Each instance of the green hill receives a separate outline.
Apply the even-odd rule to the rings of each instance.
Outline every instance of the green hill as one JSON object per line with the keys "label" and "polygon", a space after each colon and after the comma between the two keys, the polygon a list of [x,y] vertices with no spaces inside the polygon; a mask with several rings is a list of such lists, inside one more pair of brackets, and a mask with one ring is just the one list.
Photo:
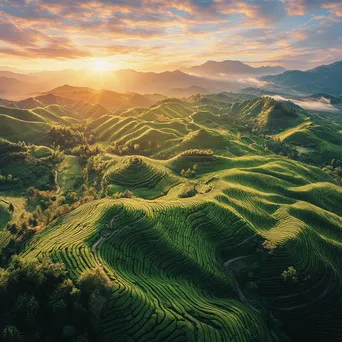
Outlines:
{"label": "green hill", "polygon": [[[86,104],[83,98],[92,98],[94,102],[110,101],[110,94],[80,88],[72,95],[73,88],[63,86],[60,90],[80,99],[50,104],[27,110],[3,107],[4,114],[0,114],[0,136],[12,141],[0,140],[0,268],[0,297],[11,309],[10,314],[4,309],[0,310],[0,339],[16,326],[25,339],[32,326],[46,326],[49,331],[38,330],[42,336],[53,336],[55,340],[147,341],[340,341],[342,337],[342,273],[342,189],[338,182],[341,169],[341,127],[329,119],[304,110],[290,102],[280,102],[270,98],[228,93],[200,95],[185,99],[165,99],[147,108],[135,107],[110,113],[98,104]],[[46,96],[45,100],[60,101],[57,96]],[[15,210],[9,211],[10,201]]]}
{"label": "green hill", "polygon": [[170,173],[162,163],[153,161],[146,158],[135,156],[119,158],[118,159],[114,158],[105,172],[102,182],[105,191],[110,195],[112,195],[116,192],[123,192],[126,190],[131,190],[136,197],[151,198],[158,197],[168,192],[168,191],[175,183],[179,182],[179,179]]}
{"label": "green hill", "polygon": [[[168,194],[151,201],[137,198],[116,200],[104,199],[91,202],[60,218],[42,232],[35,235],[23,254],[27,258],[49,256],[54,260],[65,262],[72,276],[76,277],[85,269],[101,265],[111,280],[112,296],[107,312],[101,320],[101,326],[107,338],[113,339],[126,334],[141,340],[181,339],[222,340],[232,339],[270,341],[279,339],[279,332],[273,324],[268,308],[284,323],[283,332],[294,340],[301,340],[304,326],[306,338],[341,336],[342,332],[338,323],[341,318],[339,259],[342,221],[336,204],[342,200],[341,188],[331,183],[329,177],[318,169],[279,157],[231,158],[214,156],[198,162],[201,174],[193,180],[195,195],[179,201],[180,184],[174,183]],[[154,165],[139,156],[117,160],[106,172],[105,183],[136,189],[156,186],[165,173],[170,175],[165,166]],[[286,283],[280,275],[290,266],[294,266],[299,278],[298,283]],[[329,322],[330,330],[322,330],[321,325]],[[108,227],[108,235],[100,235],[104,227]],[[204,184],[208,191],[198,191]]]}
{"label": "green hill", "polygon": [[16,142],[20,141],[33,142],[39,142],[47,131],[51,128],[51,125],[45,122],[24,121],[14,117],[6,115],[0,114],[0,123],[1,121],[0,130],[0,136],[11,141]]}
{"label": "green hill", "polygon": [[268,131],[280,131],[298,124],[305,120],[306,116],[300,108],[290,103],[285,103],[279,102],[269,97],[264,97],[242,102],[237,102],[233,104],[230,110],[231,115],[238,115],[241,120],[261,130]]}
{"label": "green hill", "polygon": [[69,110],[66,108],[56,104],[52,104],[45,107],[36,107],[29,110],[9,107],[4,107],[0,106],[0,115],[2,114],[6,115],[22,120],[26,121],[39,122],[56,122],[60,123],[67,122],[68,118],[73,119],[78,121],[83,118],[78,114]]}

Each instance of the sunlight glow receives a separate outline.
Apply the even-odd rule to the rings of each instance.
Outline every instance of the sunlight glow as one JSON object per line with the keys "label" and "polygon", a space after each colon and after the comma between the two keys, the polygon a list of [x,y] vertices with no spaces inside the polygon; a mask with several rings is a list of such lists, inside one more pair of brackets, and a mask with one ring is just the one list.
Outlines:
{"label": "sunlight glow", "polygon": [[97,59],[93,61],[92,60],[91,66],[90,68],[94,71],[101,71],[101,72],[110,70],[111,69],[111,65],[108,61],[101,59]]}

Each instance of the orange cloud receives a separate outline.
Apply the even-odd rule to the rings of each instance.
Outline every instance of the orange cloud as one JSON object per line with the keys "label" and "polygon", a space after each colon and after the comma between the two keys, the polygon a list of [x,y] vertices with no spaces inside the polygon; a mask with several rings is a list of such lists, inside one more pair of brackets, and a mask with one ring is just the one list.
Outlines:
{"label": "orange cloud", "polygon": [[[188,64],[195,60],[202,63],[204,59],[251,59],[273,61],[289,59],[289,66],[301,60],[302,66],[310,57],[313,61],[320,57],[323,49],[336,56],[338,52],[331,50],[336,44],[328,37],[336,35],[342,10],[340,1],[302,0],[205,0],[175,0],[171,2],[166,0],[82,0],[78,1],[62,0],[1,0],[0,5],[0,52],[2,56],[30,59],[83,60],[89,57],[113,57],[118,64],[132,63],[169,66]],[[287,16],[298,15],[303,16],[314,9],[318,9],[317,16],[309,16],[295,19],[304,21],[296,27],[287,30],[286,25],[282,25],[284,19],[292,20]]]}

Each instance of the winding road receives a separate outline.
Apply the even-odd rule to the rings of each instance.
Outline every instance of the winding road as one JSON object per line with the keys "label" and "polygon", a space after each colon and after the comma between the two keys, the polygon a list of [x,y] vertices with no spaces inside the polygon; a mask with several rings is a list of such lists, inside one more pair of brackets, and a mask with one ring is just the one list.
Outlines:
{"label": "winding road", "polygon": [[244,255],[246,256],[241,256],[230,259],[224,263],[224,265],[227,269],[230,276],[231,276],[233,280],[233,284],[235,289],[238,294],[239,299],[249,307],[253,310],[259,312],[250,302],[244,295],[241,289],[236,277],[233,272],[230,268],[231,264],[237,261],[250,257],[252,255]]}

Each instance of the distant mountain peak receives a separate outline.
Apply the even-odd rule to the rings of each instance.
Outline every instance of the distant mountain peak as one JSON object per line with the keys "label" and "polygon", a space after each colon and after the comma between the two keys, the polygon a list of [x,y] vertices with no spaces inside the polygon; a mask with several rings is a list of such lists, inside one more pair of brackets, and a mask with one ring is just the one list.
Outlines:
{"label": "distant mountain peak", "polygon": [[328,65],[324,65],[305,71],[294,70],[285,72],[277,75],[263,77],[263,79],[276,85],[286,89],[290,89],[304,94],[321,93],[326,93],[338,95],[342,93],[342,60]]}
{"label": "distant mountain peak", "polygon": [[198,75],[205,76],[222,76],[224,75],[229,76],[233,75],[238,76],[259,76],[273,74],[283,73],[286,69],[280,66],[269,66],[253,67],[240,61],[231,60],[217,61],[209,60],[204,63],[200,65],[198,65],[185,69],[185,72]]}

